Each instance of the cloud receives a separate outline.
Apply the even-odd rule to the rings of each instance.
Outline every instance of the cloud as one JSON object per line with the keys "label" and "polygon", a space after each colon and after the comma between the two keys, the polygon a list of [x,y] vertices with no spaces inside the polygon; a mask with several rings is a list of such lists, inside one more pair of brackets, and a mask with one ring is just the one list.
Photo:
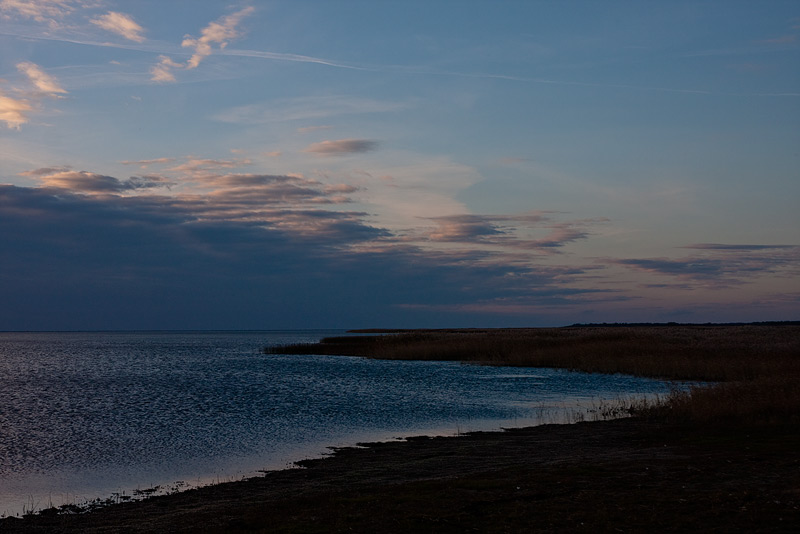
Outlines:
{"label": "cloud", "polygon": [[46,95],[53,96],[68,92],[62,88],[54,78],[46,73],[37,64],[30,62],[22,62],[17,64],[17,69],[28,77],[31,83],[35,86],[37,90]]}
{"label": "cloud", "polygon": [[773,245],[721,244],[707,243],[705,244],[695,244],[682,247],[687,249],[706,250],[737,251],[755,251],[773,249],[792,249],[797,247],[794,245]]}
{"label": "cloud", "polygon": [[28,117],[27,113],[34,109],[29,102],[24,99],[13,98],[0,92],[0,121],[4,122],[8,128],[15,129],[19,129],[22,124],[28,122]]}
{"label": "cloud", "polygon": [[[387,323],[400,326],[471,324],[528,325],[537,320],[564,324],[607,320],[610,309],[616,318],[642,319],[641,307],[630,307],[646,291],[672,294],[682,286],[696,289],[700,284],[717,288],[757,276],[797,276],[799,246],[691,244],[692,258],[612,258],[593,265],[579,260],[559,265],[559,256],[539,253],[578,239],[590,239],[596,219],[559,220],[560,214],[542,211],[504,215],[460,214],[415,219],[428,228],[414,235],[415,241],[374,221],[373,216],[348,197],[362,193],[355,185],[316,180],[305,176],[220,172],[203,178],[204,190],[191,192],[182,187],[168,188],[171,178],[150,175],[120,179],[104,174],[55,165],[24,172],[40,182],[40,187],[0,186],[0,228],[0,249],[6,253],[0,265],[0,324],[5,328],[270,328],[379,326]],[[606,277],[609,264],[680,279],[684,284],[653,283],[632,288],[630,282]],[[655,320],[674,310],[665,299],[663,308],[644,310]],[[229,164],[229,160],[193,159],[206,165]],[[780,305],[782,310],[798,309],[795,299]],[[691,318],[705,321],[714,310],[709,303],[707,314]]]}
{"label": "cloud", "polygon": [[376,149],[379,143],[375,140],[355,139],[342,139],[340,140],[328,140],[312,144],[305,149],[305,152],[326,156],[335,155],[333,156],[357,153],[365,153]]}
{"label": "cloud", "polygon": [[[563,286],[576,268],[521,266],[480,262],[487,255],[481,251],[435,252],[396,242],[391,232],[367,223],[367,213],[303,207],[309,197],[330,195],[325,185],[295,176],[233,175],[218,180],[229,185],[211,194],[156,194],[146,191],[120,195],[121,181],[96,173],[74,173],[71,184],[81,181],[84,188],[109,190],[105,195],[85,195],[63,189],[0,186],[0,226],[15,230],[0,233],[0,248],[9,254],[0,265],[1,324],[6,328],[21,328],[23,323],[40,328],[265,328],[369,325],[386,320],[396,325],[425,322],[433,325],[444,316],[436,306],[460,307],[468,315],[470,304],[510,299],[556,303],[561,299],[576,299],[595,291]],[[265,187],[264,198],[250,198],[252,189]]]}
{"label": "cloud", "polygon": [[108,13],[91,19],[90,22],[106,30],[120,35],[129,40],[140,43],[145,41],[145,37],[141,34],[145,31],[139,24],[135,22],[131,16],[120,12],[109,11]]}
{"label": "cloud", "polygon": [[786,245],[737,245],[702,244],[683,247],[701,251],[702,254],[681,258],[642,258],[610,260],[610,263],[620,265],[634,270],[673,277],[684,282],[719,289],[727,288],[751,282],[753,278],[765,275],[776,276],[795,276],[800,274],[800,246]]}
{"label": "cloud", "polygon": [[128,160],[120,161],[121,164],[128,165],[137,165],[143,168],[156,164],[161,164],[172,163],[176,159],[169,157],[165,157],[161,158],[139,160],[133,160],[135,161]]}
{"label": "cloud", "polygon": [[58,173],[67,172],[71,170],[71,167],[67,166],[63,166],[59,167],[49,167],[41,168],[25,171],[19,173],[20,176],[25,176],[38,177],[50,175]]}
{"label": "cloud", "polygon": [[675,260],[666,258],[650,258],[646,259],[623,259],[615,260],[615,263],[638,270],[676,276],[683,278],[696,279],[717,278],[726,273],[726,267],[724,261],[717,259],[713,260],[707,259],[688,258]]}
{"label": "cloud", "polygon": [[490,217],[471,215],[453,215],[455,216],[436,217],[428,218],[437,224],[437,228],[426,235],[431,241],[452,241],[459,242],[481,240],[487,237],[491,237],[507,235],[507,232],[501,229],[494,223]]}
{"label": "cloud", "polygon": [[30,113],[36,111],[38,101],[43,97],[57,98],[67,92],[59,84],[55,78],[47,74],[37,64],[30,62],[21,62],[16,65],[18,70],[26,76],[33,89],[27,88],[13,88],[14,93],[20,96],[12,96],[0,90],[0,122],[4,122],[9,129],[20,129],[21,125],[27,123],[30,119]]}
{"label": "cloud", "polygon": [[347,194],[352,193],[358,191],[359,188],[348,184],[334,184],[325,186],[325,191],[329,193],[342,193]]}
{"label": "cloud", "polygon": [[[541,239],[522,241],[521,243],[525,246],[538,249],[553,249],[562,247],[569,243],[588,238],[590,234],[586,229],[585,222],[561,223],[548,226],[550,230],[549,234]],[[599,219],[594,222],[605,222],[605,219]]]}
{"label": "cloud", "polygon": [[163,83],[173,82],[177,81],[171,70],[175,68],[182,68],[183,65],[174,61],[170,58],[164,55],[159,55],[159,62],[150,69],[151,80],[156,82]]}
{"label": "cloud", "polygon": [[455,216],[470,212],[457,198],[459,193],[482,179],[481,175],[473,168],[453,161],[446,157],[427,158],[411,152],[390,152],[380,161],[370,161],[370,172],[347,172],[347,181],[362,188],[355,197],[370,206],[370,210],[381,220],[382,224],[395,231],[404,233],[419,228],[423,219],[435,216]]}
{"label": "cloud", "polygon": [[[306,55],[255,50],[237,50],[228,46],[231,41],[242,36],[242,32],[237,28],[243,19],[255,11],[254,7],[247,7],[208,24],[197,37],[187,34],[182,41],[182,46],[193,50],[187,63],[168,62],[160,58],[158,63],[150,69],[152,81],[164,83],[177,81],[173,69],[194,69],[213,52],[221,55],[318,64],[337,68],[405,75],[423,75],[498,80],[544,85],[607,89],[684,94],[775,98],[797,98],[800,92],[737,92],[715,91],[687,88],[633,85],[622,83],[601,83],[572,80],[526,77],[512,74],[455,71],[425,66],[401,65],[354,64]],[[59,21],[79,8],[96,8],[103,4],[98,0],[0,0],[0,12],[7,18],[16,17],[29,18],[58,27]],[[116,13],[121,20],[106,20],[97,16],[90,22],[105,24],[114,31],[136,42],[142,37],[141,32],[135,29],[138,25],[127,15],[109,11],[103,18]],[[152,52],[152,48],[139,48],[98,41],[32,34],[24,37],[31,39],[49,39],[102,47],[130,48]],[[748,48],[702,51],[687,56],[751,53]],[[763,42],[767,43],[790,44],[796,43],[796,35],[789,34]],[[229,119],[225,113],[220,120]]]}
{"label": "cloud", "polygon": [[217,21],[211,23],[201,30],[201,37],[196,39],[189,36],[185,37],[182,43],[182,47],[194,48],[194,53],[187,63],[186,68],[191,69],[196,68],[205,57],[209,56],[212,52],[212,44],[218,44],[222,50],[227,46],[228,42],[236,38],[240,35],[236,28],[242,19],[254,12],[255,8],[251,7],[247,7],[239,11],[221,18]]}
{"label": "cloud", "polygon": [[167,169],[167,171],[176,172],[197,179],[202,179],[212,177],[216,177],[227,170],[252,164],[250,159],[242,159],[230,160],[199,158],[190,157],[185,162]]}
{"label": "cloud", "polygon": [[59,18],[60,19],[73,12],[78,1],[74,0],[0,0],[0,11],[7,17],[15,15],[23,18],[32,19],[38,22],[47,22],[54,26]]}
{"label": "cloud", "polygon": [[242,36],[237,27],[243,19],[255,11],[254,7],[246,7],[236,12],[218,19],[201,30],[201,35],[198,39],[186,34],[181,45],[185,48],[191,48],[195,51],[186,63],[179,63],[164,55],[159,56],[159,62],[150,69],[152,81],[161,83],[176,82],[173,69],[184,69],[188,70],[197,68],[202,61],[214,52],[213,45],[218,45],[220,50],[224,49],[230,41]]}
{"label": "cloud", "polygon": [[218,203],[222,203],[233,208],[245,207],[258,209],[263,206],[279,204],[297,207],[322,204],[340,204],[352,202],[346,195],[356,191],[354,187],[344,184],[323,184],[317,181],[298,176],[254,174],[227,174],[206,179],[203,185],[214,189],[207,195]]}
{"label": "cloud", "polygon": [[[172,168],[188,174],[191,179],[198,180],[200,187],[193,189],[185,187],[186,182],[181,179],[182,191],[161,200],[168,199],[174,209],[190,210],[195,217],[236,220],[263,221],[273,220],[276,208],[307,210],[322,205],[346,204],[352,201],[347,195],[357,191],[356,187],[347,184],[324,183],[298,175],[281,175],[208,172],[211,167],[217,171],[237,166],[238,162],[230,160],[193,159],[180,166]],[[128,198],[139,195],[139,202],[146,203],[152,190],[177,185],[174,179],[154,174],[132,177],[122,180],[114,177],[87,171],[76,171],[67,166],[55,166],[24,171],[19,175],[35,178],[43,188],[58,189],[82,195],[97,195],[124,194]]]}
{"label": "cloud", "polygon": [[[421,238],[436,242],[470,243],[550,253],[572,242],[588,238],[590,234],[588,227],[593,225],[606,223],[606,219],[581,220],[565,222],[556,222],[544,212],[534,212],[518,215],[456,215],[424,218],[435,223],[437,227],[411,239],[416,240]],[[544,236],[537,238],[531,236],[545,232]]]}
{"label": "cloud", "polygon": [[123,181],[113,177],[85,171],[73,171],[66,168],[42,168],[21,173],[20,174],[26,176],[33,176],[40,180],[44,187],[62,189],[77,193],[90,194],[118,193],[169,186],[169,181],[163,177],[153,175],[138,177],[132,177]]}

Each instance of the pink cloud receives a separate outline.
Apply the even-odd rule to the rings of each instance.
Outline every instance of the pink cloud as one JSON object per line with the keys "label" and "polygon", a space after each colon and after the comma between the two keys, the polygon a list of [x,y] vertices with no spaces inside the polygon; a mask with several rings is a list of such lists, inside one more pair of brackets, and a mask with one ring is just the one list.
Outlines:
{"label": "pink cloud", "polygon": [[47,22],[52,26],[57,25],[57,20],[62,18],[74,11],[74,6],[79,3],[75,0],[0,0],[0,12],[6,13],[8,16],[15,15],[25,18],[32,19],[38,22]]}
{"label": "pink cloud", "polygon": [[14,98],[5,94],[0,91],[0,122],[4,122],[9,129],[18,129],[29,120],[28,113],[34,109],[26,99]]}
{"label": "pink cloud", "polygon": [[54,77],[45,73],[37,64],[30,62],[22,62],[17,65],[17,69],[28,77],[31,83],[35,86],[37,90],[44,94],[52,96],[59,94],[63,94],[67,92],[59,84]]}
{"label": "pink cloud", "polygon": [[254,7],[246,7],[236,12],[218,19],[201,30],[201,35],[198,39],[187,35],[182,42],[182,47],[194,49],[193,55],[184,63],[179,63],[166,56],[159,56],[159,62],[150,69],[152,81],[163,83],[176,81],[173,69],[196,69],[202,61],[213,53],[214,45],[218,45],[220,49],[224,49],[230,41],[241,36],[241,32],[237,28],[243,19],[255,11]]}
{"label": "pink cloud", "polygon": [[185,68],[190,69],[196,68],[205,57],[211,55],[212,51],[212,45],[217,44],[223,49],[227,46],[228,42],[240,36],[239,32],[236,28],[242,19],[254,12],[256,8],[250,7],[246,8],[221,18],[216,21],[211,23],[201,30],[201,37],[196,39],[188,36],[182,41],[182,47],[194,48],[194,53],[187,63]]}
{"label": "pink cloud", "polygon": [[37,64],[30,62],[20,62],[16,66],[19,71],[26,76],[32,88],[13,88],[14,97],[0,90],[0,122],[4,122],[9,129],[20,129],[21,125],[29,122],[31,113],[38,110],[38,103],[43,98],[58,98],[67,92],[54,77],[48,74]]}
{"label": "pink cloud", "polygon": [[131,16],[120,12],[109,11],[108,13],[91,19],[90,22],[106,30],[119,35],[129,40],[136,42],[145,42],[145,37],[141,34],[145,31],[139,24],[135,22]]}

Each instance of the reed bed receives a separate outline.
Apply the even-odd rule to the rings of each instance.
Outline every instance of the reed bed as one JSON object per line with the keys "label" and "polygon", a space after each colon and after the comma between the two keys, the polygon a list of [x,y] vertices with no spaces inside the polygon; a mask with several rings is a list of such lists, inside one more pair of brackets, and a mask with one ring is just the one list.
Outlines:
{"label": "reed bed", "polygon": [[725,382],[703,387],[692,387],[687,391],[677,389],[659,403],[635,407],[631,410],[632,414],[652,418],[662,419],[674,423],[689,422],[705,426],[727,427],[782,426],[797,428],[800,424],[800,379],[796,376],[771,376],[749,381]]}
{"label": "reed bed", "polygon": [[662,379],[719,382],[715,385],[692,388],[688,391],[676,391],[657,405],[640,406],[635,412],[644,416],[655,416],[701,423],[745,422],[754,424],[797,423],[800,418],[800,325],[675,325],[653,326],[586,326],[558,328],[433,330],[401,331],[384,335],[327,337],[316,344],[294,345],[266,348],[266,353],[348,355],[384,359],[465,361],[479,364],[561,368],[586,372],[621,373]]}
{"label": "reed bed", "polygon": [[663,379],[717,381],[748,380],[767,375],[800,375],[800,326],[766,326],[744,325],[743,326],[585,327],[479,330],[434,330],[402,332],[386,335],[328,337],[315,344],[286,345],[264,349],[266,353],[348,355],[384,359],[463,361],[483,364],[563,368],[587,372],[622,373]]}

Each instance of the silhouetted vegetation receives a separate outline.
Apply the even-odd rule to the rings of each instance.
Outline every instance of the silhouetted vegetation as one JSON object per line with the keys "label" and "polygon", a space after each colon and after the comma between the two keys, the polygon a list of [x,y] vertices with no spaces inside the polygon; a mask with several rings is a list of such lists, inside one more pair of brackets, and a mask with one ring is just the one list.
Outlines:
{"label": "silhouetted vegetation", "polygon": [[623,373],[664,379],[726,381],[751,379],[774,375],[800,374],[800,326],[677,326],[581,327],[518,329],[420,330],[384,335],[327,337],[318,343],[266,347],[267,354],[314,354],[347,355],[383,359],[462,361],[482,364],[563,368],[588,372]]}

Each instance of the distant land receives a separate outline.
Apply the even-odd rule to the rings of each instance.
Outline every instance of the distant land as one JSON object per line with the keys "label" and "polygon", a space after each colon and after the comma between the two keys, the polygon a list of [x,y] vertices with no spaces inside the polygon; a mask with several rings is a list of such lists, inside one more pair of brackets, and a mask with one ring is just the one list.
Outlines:
{"label": "distant land", "polygon": [[348,333],[392,333],[415,332],[437,332],[460,331],[523,330],[532,329],[594,327],[664,327],[683,326],[687,327],[704,326],[800,326],[800,321],[788,321],[733,322],[680,323],[676,322],[646,322],[580,323],[574,323],[570,325],[558,327],[492,327],[488,328],[476,327],[454,328],[409,328],[405,329],[389,328],[375,328],[353,329],[347,330]]}

